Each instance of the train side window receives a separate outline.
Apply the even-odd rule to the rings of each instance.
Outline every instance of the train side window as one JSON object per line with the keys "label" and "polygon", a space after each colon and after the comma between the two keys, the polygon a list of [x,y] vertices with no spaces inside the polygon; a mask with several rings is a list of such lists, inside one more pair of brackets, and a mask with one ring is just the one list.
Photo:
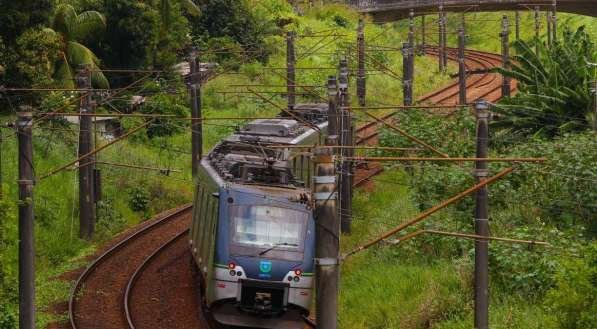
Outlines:
{"label": "train side window", "polygon": [[312,173],[311,162],[310,158],[307,158],[307,176],[308,174],[306,181],[309,182],[308,188],[309,187],[311,186]]}
{"label": "train side window", "polygon": [[211,193],[206,193],[208,196],[208,204],[206,209],[205,218],[202,228],[202,232],[201,251],[202,249],[201,257],[205,259],[209,256],[210,252],[209,251],[210,242],[213,238],[210,233],[211,224],[215,220],[213,215],[217,210],[217,200],[211,196]]}
{"label": "train side window", "polygon": [[[202,249],[202,243],[204,235],[203,235],[205,223],[207,216],[209,198],[210,198],[208,189],[204,187],[203,190],[201,200],[201,212],[198,218],[197,241],[197,247],[201,256],[203,252]],[[200,256],[202,261],[203,263],[203,257]]]}
{"label": "train side window", "polygon": [[194,241],[194,247],[196,247],[197,246],[197,237],[200,226],[200,219],[202,215],[202,202],[205,191],[204,187],[202,185],[198,185],[197,197],[195,201],[195,207],[196,207],[194,216],[193,229],[193,237],[196,241]]}

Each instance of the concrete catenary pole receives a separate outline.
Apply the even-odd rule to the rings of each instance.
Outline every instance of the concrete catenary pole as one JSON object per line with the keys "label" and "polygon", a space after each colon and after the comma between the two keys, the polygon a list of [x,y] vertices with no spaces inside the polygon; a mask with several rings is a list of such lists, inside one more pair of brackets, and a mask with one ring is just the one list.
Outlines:
{"label": "concrete catenary pole", "polygon": [[19,329],[35,329],[35,274],[34,259],[35,255],[34,242],[33,186],[34,185],[33,168],[32,127],[32,114],[29,108],[23,108],[26,112],[19,112],[17,115],[17,127],[19,155],[18,156],[18,167],[19,177],[18,181],[19,191]]}
{"label": "concrete catenary pole", "polygon": [[519,11],[515,11],[515,36],[516,40],[520,40],[520,13]]}
{"label": "concrete catenary pole", "polygon": [[466,34],[466,12],[462,12],[461,15],[461,27],[465,32]]}
{"label": "concrete catenary pole", "polygon": [[[510,70],[509,41],[509,25],[508,16],[504,15],[502,19],[502,31],[500,35],[502,43],[502,65],[504,70]],[[511,80],[509,76],[503,75],[502,78],[502,97],[510,97]]]}
{"label": "concrete catenary pole", "polygon": [[556,42],[557,40],[557,0],[553,0],[552,3],[552,16],[551,14],[552,20],[552,38],[553,42]]}
{"label": "concrete catenary pole", "polygon": [[[316,309],[317,327],[323,329],[336,329],[337,325],[339,266],[339,222],[336,211],[336,177],[332,151],[330,148],[317,148],[314,157],[315,165],[314,188],[316,231],[316,257],[315,261],[316,271]],[[329,137],[325,144],[332,146],[337,144],[336,140]]]}
{"label": "concrete catenary pole", "polygon": [[294,42],[295,38],[295,31],[288,31],[287,34],[287,84],[287,91],[288,109],[293,109],[296,103],[296,71],[295,73],[296,65],[296,58]]}
{"label": "concrete catenary pole", "polygon": [[328,125],[329,135],[339,136],[339,128],[338,93],[338,87],[337,78],[334,76],[329,76],[328,79]]}
{"label": "concrete catenary pole", "polygon": [[410,9],[409,14],[409,24],[408,41],[411,46],[415,44],[415,14],[413,9]]}
{"label": "concrete catenary pole", "polygon": [[191,131],[192,153],[192,173],[193,177],[196,177],[200,165],[202,154],[202,136],[203,134],[202,127],[201,84],[201,75],[197,53],[196,52],[192,52],[189,57],[190,74],[189,87],[191,111]]}
{"label": "concrete catenary pole", "polygon": [[[340,125],[340,145],[345,146],[354,146],[354,139],[352,114],[350,110],[349,85],[349,71],[347,62],[344,58],[340,63],[339,84],[339,109],[341,114]],[[340,217],[341,229],[343,233],[351,233],[352,211],[352,187],[354,171],[353,162],[349,161],[342,161],[340,169],[340,190],[339,188],[340,197],[339,201],[340,205]],[[341,156],[352,157],[354,154],[354,150],[350,148],[341,148]]]}
{"label": "concrete catenary pole", "polygon": [[[79,232],[79,236],[84,239],[88,239],[92,238],[94,232],[96,217],[95,207],[94,182],[95,156],[89,156],[79,161],[79,221],[80,225]],[[91,79],[91,67],[88,65],[83,65],[76,77],[76,83],[78,88],[87,90],[81,99],[80,104],[80,114],[93,114],[93,109],[91,102],[91,94],[88,90],[92,88]],[[79,132],[79,143],[78,156],[81,157],[91,152],[93,143],[92,123],[93,117],[88,115],[84,115],[80,117]]]}
{"label": "concrete catenary pole", "polygon": [[[340,122],[339,106],[340,108],[339,97],[338,82],[336,76],[329,76],[327,85],[328,89],[328,133],[329,137],[336,141],[340,140]],[[337,217],[341,218],[342,214],[340,202],[336,202],[337,213]],[[337,148],[333,150],[335,155],[341,155],[341,148]],[[341,172],[341,168],[337,168],[337,172]]]}
{"label": "concrete catenary pole", "polygon": [[448,34],[447,27],[447,15],[445,11],[441,13],[443,17],[442,20],[442,31],[443,35],[442,40],[442,57],[444,72],[447,70],[448,61],[447,46],[447,32]]}
{"label": "concrete catenary pole", "polygon": [[444,29],[444,25],[443,22],[444,18],[443,11],[443,6],[441,5],[439,6],[438,21],[439,34],[438,37],[438,54],[439,72],[445,72],[444,58],[443,54],[445,50],[443,47],[444,45],[444,37],[445,37],[443,29]]}
{"label": "concrete catenary pole", "polygon": [[409,44],[408,70],[410,85],[410,105],[412,105],[413,99],[414,77],[415,49],[416,48],[415,41],[415,37],[416,33],[415,28],[415,19],[414,10],[411,9],[409,15],[410,16],[409,21],[409,27],[408,42]]}
{"label": "concrete catenary pole", "polygon": [[359,18],[357,33],[357,66],[358,64],[357,73],[357,95],[360,106],[366,106],[365,98],[366,100],[366,78],[365,55],[365,43],[364,24],[364,20],[361,18]]}
{"label": "concrete catenary pole", "polygon": [[466,77],[465,54],[465,34],[463,28],[459,28],[458,33],[458,58],[459,70],[458,74],[459,90],[459,104],[465,105],[467,101],[466,96]]}
{"label": "concrete catenary pole", "polygon": [[[489,289],[488,264],[488,240],[475,240],[475,282],[474,328],[479,329],[488,329]],[[474,105],[477,120],[476,139],[476,158],[487,158],[488,154],[489,122],[489,104],[483,100],[478,100]],[[475,195],[475,211],[474,215],[475,233],[480,236],[489,236],[488,195],[488,188],[485,186],[478,190]],[[487,161],[482,160],[475,162],[475,178],[478,183],[486,179],[488,175],[488,170]]]}
{"label": "concrete catenary pole", "polygon": [[410,77],[410,52],[409,43],[405,42],[402,46],[403,75],[402,79],[403,95],[403,105],[408,106],[412,104],[412,87]]}

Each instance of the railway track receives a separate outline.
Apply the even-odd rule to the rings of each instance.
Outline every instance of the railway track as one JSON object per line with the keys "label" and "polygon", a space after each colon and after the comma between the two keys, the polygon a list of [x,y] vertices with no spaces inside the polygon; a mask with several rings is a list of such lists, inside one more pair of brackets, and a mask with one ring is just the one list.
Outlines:
{"label": "railway track", "polygon": [[[470,103],[478,99],[483,98],[490,102],[497,102],[501,97],[501,89],[502,79],[500,74],[486,72],[479,74],[468,75],[466,80],[467,96],[467,102]],[[465,50],[465,66],[467,71],[476,70],[486,70],[503,65],[501,55],[474,50]],[[458,81],[456,79],[448,85],[438,90],[434,91],[419,98],[418,103],[422,104],[453,105],[457,105],[459,101],[458,97],[459,89]],[[452,61],[457,61],[458,48],[448,48],[447,53],[448,59]],[[438,49],[435,47],[428,47],[424,50],[427,55],[434,56],[438,56]],[[511,92],[515,92],[516,88],[516,81],[512,81],[511,86]]]}
{"label": "railway track", "polygon": [[[501,97],[501,88],[502,80],[501,75],[495,73],[486,72],[478,74],[468,75],[466,79],[467,101],[469,104],[478,99],[483,98],[490,102],[497,102]],[[422,96],[416,102],[420,104],[441,105],[457,105],[459,102],[459,85],[457,80],[453,80],[451,83],[442,88]],[[501,55],[475,50],[465,50],[465,66],[467,71],[478,70],[486,70],[502,65]],[[355,187],[372,188],[370,179],[383,171],[383,166],[378,163],[357,163],[354,182]],[[369,122],[357,128],[356,133],[357,138],[356,145],[377,145],[379,141],[379,132],[380,124],[377,122]],[[447,53],[448,59],[452,61],[457,61],[458,48],[448,48]],[[438,56],[439,50],[435,47],[428,47],[423,50],[428,56]],[[516,80],[511,80],[511,93],[516,92]],[[442,109],[436,112],[449,115],[455,111]],[[389,119],[396,113],[393,112],[384,116],[384,120]]]}
{"label": "railway track", "polygon": [[[188,205],[177,209],[154,220],[108,249],[92,262],[75,283],[69,302],[69,312],[70,324],[73,329],[94,328],[210,328],[215,327],[200,312],[199,288],[193,274],[195,269],[190,260],[187,239],[192,207]],[[467,76],[467,98],[469,102],[482,97],[493,102],[501,98],[501,76],[491,73]],[[454,81],[443,88],[421,97],[417,103],[453,105],[458,103],[458,82]],[[487,69],[501,64],[501,56],[478,51],[469,50],[465,53],[467,70]],[[379,141],[379,123],[370,122],[358,127],[356,145],[377,145]],[[376,163],[357,164],[354,186],[367,185],[372,177],[383,171],[383,165]],[[456,49],[448,49],[448,59],[456,60]],[[424,53],[437,56],[437,48],[427,48]],[[383,120],[392,119],[394,112],[383,116]],[[517,87],[513,80],[512,91]]]}
{"label": "railway track", "polygon": [[[80,276],[74,285],[69,302],[69,314],[70,324],[73,329],[104,328],[154,328],[158,327],[181,328],[189,327],[198,328],[195,321],[193,326],[172,324],[172,326],[157,324],[170,321],[178,315],[175,311],[170,314],[163,313],[170,308],[151,309],[152,305],[135,305],[140,300],[156,302],[151,290],[140,294],[136,287],[142,287],[151,276],[146,274],[157,263],[166,255],[167,262],[173,263],[167,276],[158,276],[163,281],[152,282],[156,289],[166,289],[173,292],[192,290],[191,295],[199,289],[189,289],[189,284],[193,284],[192,269],[185,237],[191,220],[192,206],[187,205],[159,217],[111,247],[94,260]],[[154,314],[153,319],[159,318],[159,322],[154,322],[148,326],[146,320],[138,324],[134,322],[136,314]],[[174,278],[184,286],[177,289],[175,284],[163,282]],[[183,319],[195,315],[202,320],[197,308]],[[194,306],[185,300],[186,306],[182,305],[179,298],[177,305],[181,308]],[[199,306],[197,295],[190,298]],[[170,302],[163,298],[157,298],[157,302]],[[166,267],[161,266],[157,273],[165,271]]]}

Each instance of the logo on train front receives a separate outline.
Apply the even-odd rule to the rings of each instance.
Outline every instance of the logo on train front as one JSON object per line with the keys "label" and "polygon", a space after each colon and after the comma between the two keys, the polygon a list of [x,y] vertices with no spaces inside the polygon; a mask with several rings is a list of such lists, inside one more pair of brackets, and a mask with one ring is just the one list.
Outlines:
{"label": "logo on train front", "polygon": [[259,267],[261,273],[267,273],[271,272],[272,268],[272,262],[270,261],[261,261]]}

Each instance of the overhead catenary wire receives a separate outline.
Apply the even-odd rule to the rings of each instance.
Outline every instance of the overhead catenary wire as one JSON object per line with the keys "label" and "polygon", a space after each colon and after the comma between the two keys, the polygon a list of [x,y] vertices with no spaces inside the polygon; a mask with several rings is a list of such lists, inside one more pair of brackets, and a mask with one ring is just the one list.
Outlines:
{"label": "overhead catenary wire", "polygon": [[430,161],[453,162],[472,162],[476,161],[499,162],[543,162],[547,161],[547,158],[532,158],[512,157],[496,158],[452,157],[382,157],[343,157],[339,160],[344,161],[369,161],[373,162],[392,161]]}
{"label": "overhead catenary wire", "polygon": [[342,256],[343,259],[366,249],[411,226],[418,223],[438,211],[456,202],[487,185],[491,184],[515,170],[512,166],[508,168],[504,169],[495,175],[487,179],[480,182],[458,194],[450,198],[443,201],[437,205],[428,209],[406,222],[399,225],[393,229],[372,240],[349,251]]}
{"label": "overhead catenary wire", "polygon": [[150,120],[132,129],[125,134],[118,138],[111,141],[110,142],[99,147],[86,154],[85,154],[70,162],[64,165],[52,170],[38,178],[40,180],[47,178],[61,171],[62,171],[83,159],[87,158],[110,146],[126,138],[152,123],[152,120]]}

